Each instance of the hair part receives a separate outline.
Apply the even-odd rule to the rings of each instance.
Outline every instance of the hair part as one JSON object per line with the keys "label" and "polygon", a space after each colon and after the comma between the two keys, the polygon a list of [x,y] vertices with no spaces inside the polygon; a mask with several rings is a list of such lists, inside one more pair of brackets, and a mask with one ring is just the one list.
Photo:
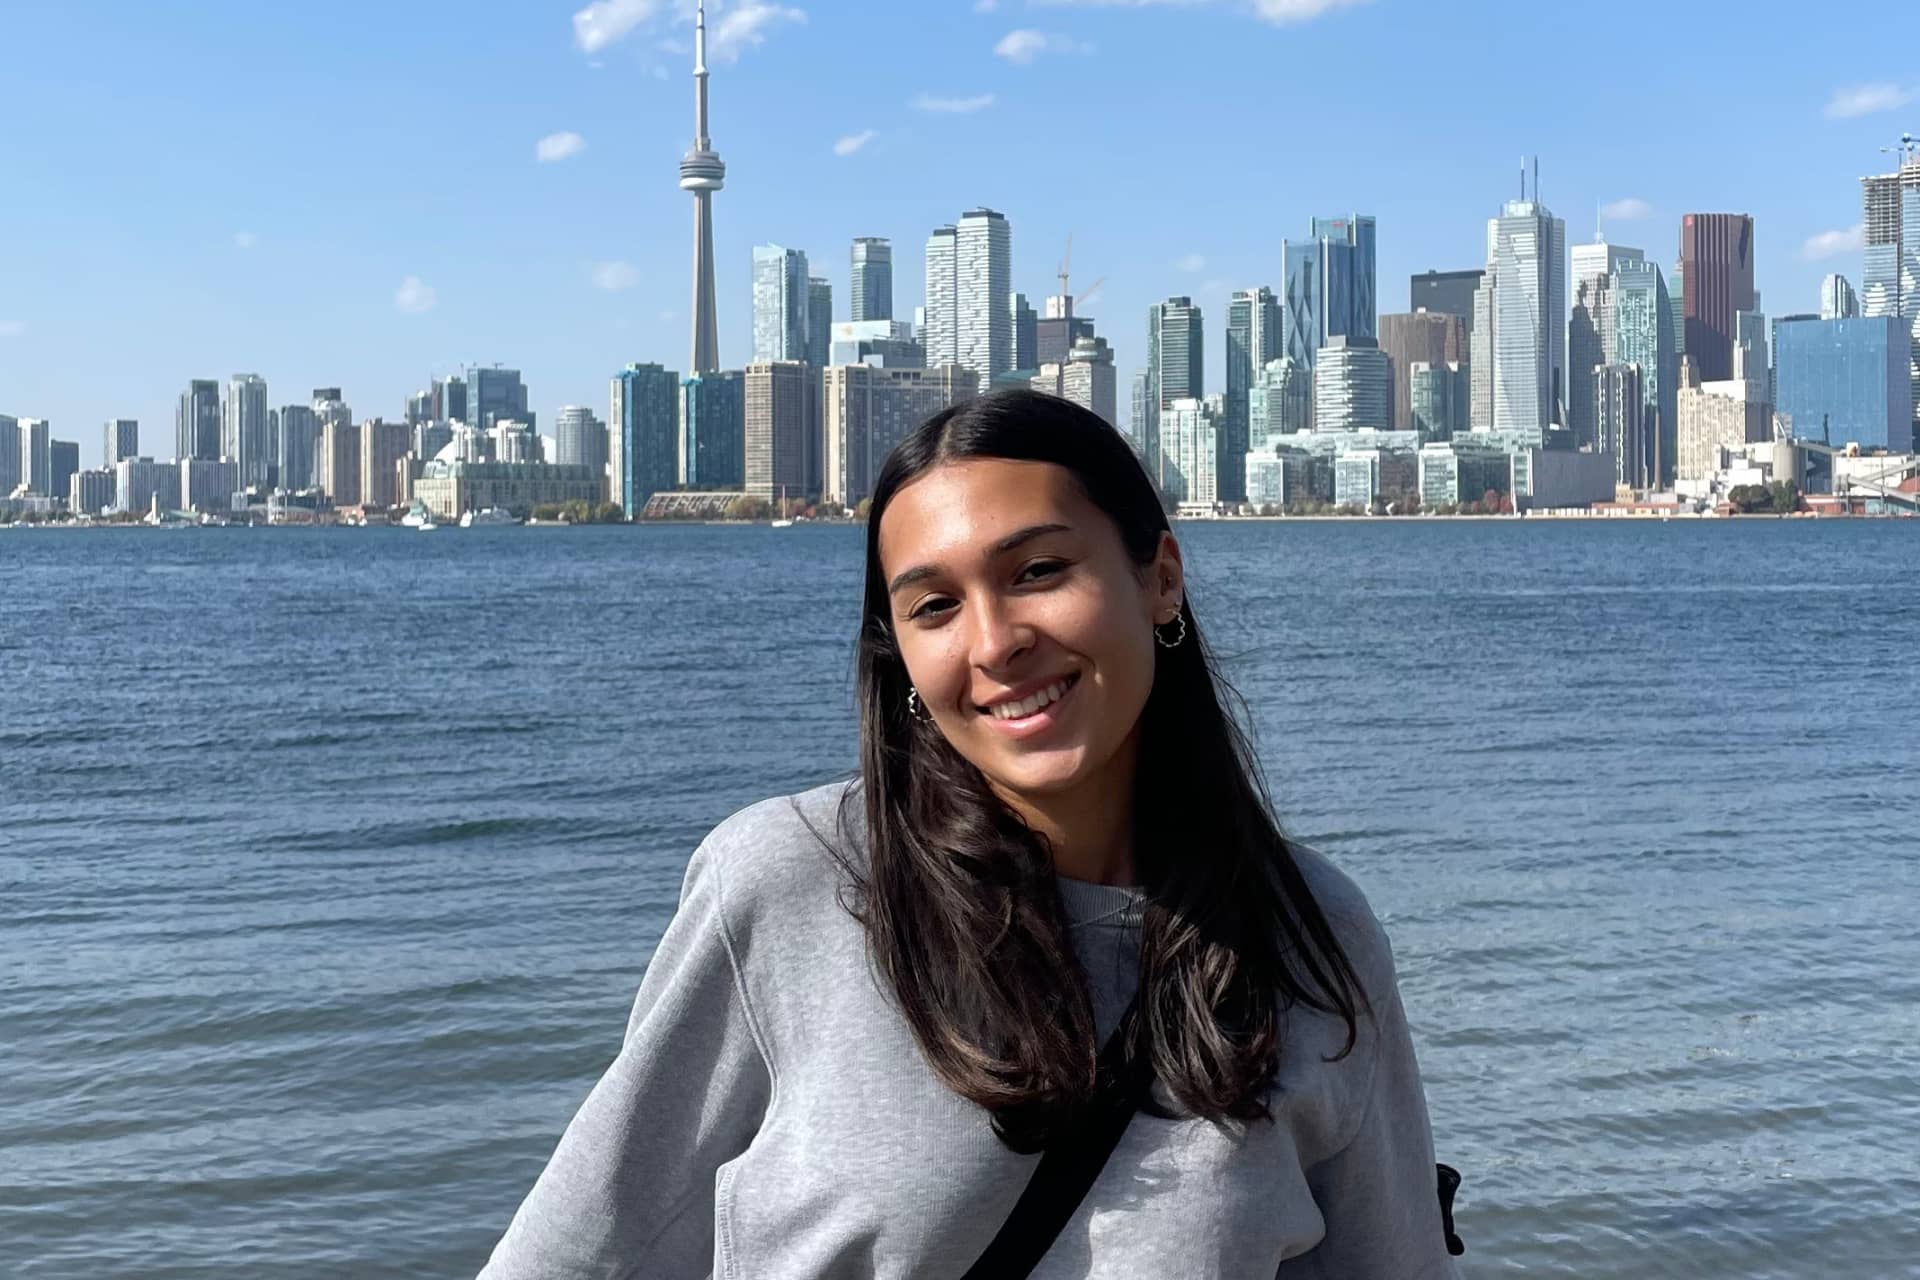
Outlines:
{"label": "hair part", "polygon": [[[1012,389],[974,399],[930,418],[890,452],[876,480],[869,514],[863,615],[856,645],[862,786],[846,794],[865,826],[865,865],[841,856],[853,883],[849,909],[863,926],[872,958],[937,1079],[993,1113],[996,1133],[1015,1150],[1034,1151],[1094,1094],[1098,1049],[1091,1002],[1080,967],[1068,934],[1048,849],[933,726],[909,714],[910,683],[896,640],[877,539],[881,518],[900,489],[943,463],[986,458],[1050,463],[1066,469],[1116,528],[1130,560],[1144,571],[1170,529],[1158,493],[1123,437],[1092,412],[1056,397]],[[1134,862],[1148,897],[1142,925],[1139,1004],[1123,1031],[1135,1071],[1149,1067],[1183,1110],[1217,1123],[1268,1118],[1266,1095],[1279,1069],[1284,1010],[1297,1004],[1343,1019],[1351,1051],[1366,998],[1352,965],[1278,829],[1248,739],[1223,702],[1224,685],[1190,607],[1182,601],[1186,643],[1157,653],[1153,684],[1141,716],[1134,798]]]}

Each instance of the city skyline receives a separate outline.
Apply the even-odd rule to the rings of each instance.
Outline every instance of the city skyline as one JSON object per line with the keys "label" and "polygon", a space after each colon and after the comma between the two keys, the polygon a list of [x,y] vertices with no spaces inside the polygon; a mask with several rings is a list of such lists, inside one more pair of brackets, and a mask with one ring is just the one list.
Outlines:
{"label": "city skyline", "polygon": [[[103,421],[138,418],[143,453],[168,456],[173,403],[186,381],[257,370],[273,388],[339,383],[362,414],[400,416],[404,399],[438,374],[497,360],[524,369],[541,411],[602,403],[607,373],[639,360],[683,368],[688,333],[686,200],[663,179],[687,148],[685,84],[693,28],[667,7],[614,3],[538,15],[500,11],[472,35],[474,64],[539,72],[540,88],[497,101],[429,94],[433,80],[396,71],[396,50],[472,13],[429,4],[406,16],[350,5],[364,34],[315,72],[274,61],[319,30],[297,13],[245,31],[108,4],[109,31],[83,47],[66,14],[22,13],[7,69],[55,125],[0,141],[0,160],[32,195],[0,215],[0,382],[9,412],[45,417],[98,466]],[[1127,379],[1146,359],[1139,317],[1152,302],[1185,292],[1220,326],[1232,290],[1283,285],[1279,243],[1331,208],[1377,218],[1379,313],[1403,310],[1409,274],[1480,266],[1480,229],[1510,196],[1513,155],[1540,152],[1542,198],[1579,244],[1599,225],[1668,267],[1686,211],[1745,212],[1756,220],[1756,283],[1772,313],[1818,311],[1821,278],[1836,271],[1861,287],[1860,176],[1894,167],[1878,150],[1912,122],[1911,94],[1857,53],[1873,46],[1867,20],[1841,16],[1811,34],[1753,13],[1742,66],[1684,85],[1680,68],[1656,67],[1658,109],[1556,101],[1546,118],[1501,108],[1473,85],[1439,97],[1397,89],[1347,107],[1347,123],[1269,174],[1238,172],[1243,199],[1196,205],[1178,181],[1147,191],[1126,176],[1141,149],[1206,164],[1242,154],[1249,140],[1150,117],[1128,85],[1164,49],[1203,48],[1226,67],[1261,57],[1303,64],[1299,81],[1275,92],[1305,100],[1330,73],[1315,60],[1389,68],[1423,51],[1464,50],[1474,24],[1382,0],[1293,23],[1265,23],[1226,4],[1130,10],[1009,4],[985,14],[962,2],[897,16],[745,5],[713,6],[714,132],[728,146],[732,176],[714,215],[719,367],[742,368],[749,353],[751,245],[773,241],[806,250],[849,312],[849,245],[862,235],[893,241],[896,316],[913,311],[928,231],[976,204],[1001,209],[1015,229],[1011,291],[1045,298],[1067,234],[1075,235],[1076,281],[1108,277],[1088,304]],[[1762,100],[1775,168],[1755,175],[1733,146],[1704,150],[1644,124],[1705,114],[1716,92],[1747,94],[1755,76],[1770,86]],[[240,147],[261,180],[248,195],[152,201],[142,196],[165,171],[161,156]],[[157,90],[125,72],[161,51],[216,61],[263,104],[245,120],[199,80]],[[1076,129],[1071,155],[1011,145],[1031,113],[1056,106],[1126,138],[1105,143]],[[1415,103],[1447,145],[1406,151],[1385,167],[1360,138]],[[457,140],[500,188],[420,185]],[[1504,39],[1546,38],[1545,25],[1513,8],[1499,14]],[[857,45],[872,82],[844,88],[820,72],[846,63]],[[1689,27],[1703,18],[1623,4],[1619,17]],[[1206,386],[1224,386],[1224,342],[1207,351]],[[1059,181],[1060,167],[1092,164],[1111,181]],[[319,85],[332,85],[319,120],[296,115]],[[1034,46],[1009,34],[1043,27],[1062,40]],[[388,98],[334,92],[364,82],[392,89]],[[810,96],[798,114],[782,101],[803,85]]]}

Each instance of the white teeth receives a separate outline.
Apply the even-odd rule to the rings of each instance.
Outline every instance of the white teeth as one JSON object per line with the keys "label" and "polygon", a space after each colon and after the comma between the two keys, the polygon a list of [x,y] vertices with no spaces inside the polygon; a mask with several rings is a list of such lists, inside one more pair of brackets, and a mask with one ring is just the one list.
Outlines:
{"label": "white teeth", "polygon": [[1063,696],[1071,681],[1062,680],[1020,701],[994,704],[989,710],[997,718],[1004,719],[1021,718],[1035,714],[1038,710]]}

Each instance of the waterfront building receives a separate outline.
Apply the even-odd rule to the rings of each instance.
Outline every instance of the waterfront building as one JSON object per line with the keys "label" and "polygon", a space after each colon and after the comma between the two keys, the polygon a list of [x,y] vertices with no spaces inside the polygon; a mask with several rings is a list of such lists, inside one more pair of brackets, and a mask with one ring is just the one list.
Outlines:
{"label": "waterfront building", "polygon": [[1568,355],[1566,421],[1575,448],[1591,448],[1597,437],[1594,371],[1614,358],[1616,342],[1615,330],[1614,281],[1621,268],[1645,264],[1645,254],[1637,249],[1608,242],[1597,236],[1595,241],[1570,248],[1573,289],[1567,344]]}
{"label": "waterfront building", "polygon": [[848,364],[830,367],[824,374],[824,469],[822,498],[851,508],[870,495],[880,464],[895,445],[928,417],[978,395],[979,379],[973,371],[952,364],[933,369]]}
{"label": "waterfront building", "polygon": [[[1920,414],[1920,149],[1905,147],[1896,172],[1862,178],[1864,248],[1860,314],[1865,317],[1897,317],[1904,321],[1909,343],[1909,399]],[[1915,423],[1913,435],[1920,440],[1920,422]]]}
{"label": "waterfront building", "polygon": [[1160,425],[1162,456],[1162,475],[1159,484],[1165,496],[1185,513],[1210,512],[1220,501],[1217,468],[1219,431],[1224,412],[1224,396],[1184,397],[1171,401],[1161,410]]}
{"label": "waterfront building", "polygon": [[1409,373],[1410,420],[1407,428],[1416,432],[1422,442],[1451,439],[1455,434],[1469,432],[1469,373],[1464,362],[1438,363],[1414,362]]}
{"label": "waterfront building", "polygon": [[178,463],[178,491],[162,499],[164,505],[183,511],[226,514],[232,510],[233,495],[243,488],[237,463],[231,459],[185,459]]}
{"label": "waterfront building", "polygon": [[1011,242],[1009,221],[997,211],[979,207],[962,215],[958,225],[956,256],[957,363],[974,370],[985,381],[1014,369],[1011,299]]}
{"label": "waterfront building", "polygon": [[1449,440],[1429,442],[1421,446],[1416,456],[1417,488],[1422,506],[1430,509],[1482,501],[1490,494],[1513,496],[1514,455],[1507,449],[1490,446],[1466,433]]}
{"label": "waterfront building", "polygon": [[241,479],[241,487],[270,487],[274,480],[273,440],[269,427],[268,390],[265,381],[258,374],[235,374],[227,383],[221,406],[222,423],[220,456],[234,460]]}
{"label": "waterfront building", "polygon": [[46,492],[51,497],[65,499],[68,493],[72,476],[79,471],[79,447],[77,442],[50,440],[48,454],[50,464]]}
{"label": "waterfront building", "polygon": [[1674,306],[1660,267],[1646,260],[1618,264],[1608,285],[1611,340],[1602,347],[1607,363],[1637,364],[1646,401],[1642,415],[1642,450],[1632,483],[1638,488],[1665,489],[1675,481],[1677,444],[1677,393],[1680,369]]}
{"label": "waterfront building", "polygon": [[1225,410],[1220,437],[1220,487],[1222,500],[1235,503],[1246,500],[1244,458],[1250,447],[1250,394],[1257,374],[1283,353],[1283,320],[1281,303],[1270,288],[1262,287],[1234,292],[1229,299],[1226,337]]}
{"label": "waterfront building", "polygon": [[537,506],[574,502],[597,503],[604,477],[592,467],[525,462],[475,462],[437,457],[424,463],[412,486],[412,500],[422,503],[438,522],[454,522],[466,513],[491,508],[509,511],[524,519]]}
{"label": "waterfront building", "polygon": [[807,343],[805,359],[818,371],[829,364],[833,322],[832,292],[830,283],[822,277],[808,277]]}
{"label": "waterfront building", "polygon": [[12,477],[13,482],[0,497],[10,496],[15,489],[23,487],[29,495],[51,495],[52,468],[50,424],[46,419],[21,418],[11,439],[0,439],[0,448],[11,450],[15,467]]}
{"label": "waterfront building", "polygon": [[114,465],[115,491],[113,510],[144,513],[152,509],[154,497],[158,494],[169,507],[179,491],[179,468],[172,462],[160,463],[145,455],[120,460]]}
{"label": "waterfront building", "polygon": [[928,364],[934,366],[958,363],[958,227],[951,225],[935,228],[928,239],[924,253],[925,299],[922,319],[919,324]]}
{"label": "waterfront building", "polygon": [[273,417],[275,468],[279,487],[290,492],[298,492],[315,486],[315,466],[316,450],[321,438],[321,420],[310,405],[290,404],[281,407]]}
{"label": "waterfront building", "polygon": [[1776,405],[1797,439],[1903,452],[1914,449],[1912,387],[1908,369],[1910,334],[1901,317],[1885,315],[1782,323],[1775,331]]}
{"label": "waterfront building", "polygon": [[1754,224],[1750,214],[1688,213],[1681,219],[1680,248],[1684,353],[1693,358],[1703,384],[1732,380],[1735,313],[1754,309]]}
{"label": "waterfront building", "polygon": [[803,499],[809,496],[808,479],[811,444],[809,437],[817,431],[818,402],[808,366],[802,359],[751,363],[744,372],[744,458],[743,489],[746,494],[772,501],[784,494],[791,499]]}
{"label": "waterfront building", "polygon": [[745,483],[745,418],[744,373],[736,369],[697,375],[682,382],[679,420],[678,477],[681,487],[706,490],[737,489]]}
{"label": "waterfront building", "polygon": [[499,421],[511,421],[523,424],[530,430],[537,430],[537,417],[529,408],[529,395],[518,370],[492,365],[470,367],[466,378],[468,407],[467,425],[481,431],[491,430]]}
{"label": "waterfront building", "polygon": [[[1491,358],[1491,427],[1497,430],[1541,429],[1564,422],[1567,329],[1565,224],[1537,200],[1507,201],[1500,215],[1488,221],[1488,263],[1483,288],[1490,286],[1487,313],[1491,329],[1486,346]],[[1481,359],[1480,333],[1476,325],[1474,360]]]}
{"label": "waterfront building", "polygon": [[1345,448],[1335,455],[1333,462],[1334,490],[1333,502],[1338,506],[1370,507],[1377,496],[1391,500],[1419,491],[1417,451],[1405,448],[1385,448],[1376,446]]}
{"label": "waterfront building", "polygon": [[1676,484],[1707,481],[1719,467],[1719,451],[1747,443],[1769,440],[1771,433],[1771,408],[1753,395],[1754,388],[1744,380],[1726,379],[1707,381],[1698,378],[1691,354],[1683,364],[1682,380],[1677,396]]}
{"label": "waterfront building", "polygon": [[22,451],[20,445],[19,418],[0,413],[0,500],[9,497],[19,485]]}
{"label": "waterfront building", "polygon": [[679,186],[693,195],[695,212],[694,225],[693,300],[690,316],[692,333],[689,372],[694,379],[720,368],[714,282],[714,258],[711,212],[712,194],[723,188],[726,169],[708,137],[708,78],[704,0],[696,3],[694,70],[696,93],[695,135],[692,147],[682,158],[679,168]]}
{"label": "waterfront building", "polygon": [[1154,411],[1152,407],[1151,382],[1148,371],[1144,369],[1137,371],[1131,384],[1129,434],[1137,454],[1145,458],[1145,443]]}
{"label": "waterfront building", "polygon": [[1828,320],[1854,318],[1860,314],[1859,301],[1854,289],[1845,276],[1836,273],[1827,275],[1822,282],[1819,318]]}
{"label": "waterfront building", "polygon": [[[115,472],[110,468],[75,471],[70,481],[67,497],[69,508],[75,515],[98,516],[114,508],[116,495]],[[116,458],[115,465],[121,460]]]}
{"label": "waterfront building", "polygon": [[608,454],[608,427],[585,406],[570,406],[561,408],[556,426],[554,463],[561,465],[585,465],[604,472]]}
{"label": "waterfront building", "polygon": [[359,429],[355,424],[327,421],[322,429],[319,484],[336,507],[358,506],[361,500]]}
{"label": "waterfront building", "polygon": [[[455,439],[455,424],[440,420],[431,420],[415,425],[412,429],[411,453],[416,460],[423,460],[435,457]],[[467,431],[462,423],[460,430]]]}
{"label": "waterfront building", "polygon": [[1630,362],[1603,364],[1592,370],[1595,442],[1597,449],[1614,457],[1616,487],[1645,490],[1659,487],[1653,465],[1657,449],[1651,430],[1653,424],[1642,365]]}
{"label": "waterfront building", "polygon": [[680,477],[680,373],[655,365],[629,365],[613,376],[607,415],[607,468],[612,484],[612,500],[632,519],[651,496],[676,486]]}
{"label": "waterfront building", "polygon": [[891,245],[889,239],[877,237],[859,237],[852,242],[849,308],[849,320],[855,322],[890,321],[893,317],[893,289]]}

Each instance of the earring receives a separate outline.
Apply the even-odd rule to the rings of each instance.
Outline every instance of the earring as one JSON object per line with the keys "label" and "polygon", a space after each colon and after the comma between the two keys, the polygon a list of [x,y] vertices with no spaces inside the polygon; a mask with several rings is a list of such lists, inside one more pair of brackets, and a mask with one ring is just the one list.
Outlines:
{"label": "earring", "polygon": [[917,689],[910,687],[907,702],[907,707],[910,718],[922,722],[931,722],[932,718],[931,713],[926,710],[918,697]]}
{"label": "earring", "polygon": [[1177,613],[1171,622],[1179,624],[1177,632],[1171,640],[1163,635],[1159,627],[1153,628],[1155,640],[1161,646],[1168,649],[1178,648],[1184,641],[1187,635],[1187,626],[1183,613]]}

